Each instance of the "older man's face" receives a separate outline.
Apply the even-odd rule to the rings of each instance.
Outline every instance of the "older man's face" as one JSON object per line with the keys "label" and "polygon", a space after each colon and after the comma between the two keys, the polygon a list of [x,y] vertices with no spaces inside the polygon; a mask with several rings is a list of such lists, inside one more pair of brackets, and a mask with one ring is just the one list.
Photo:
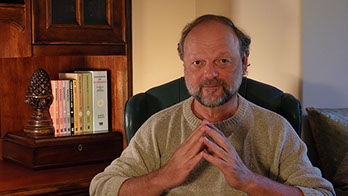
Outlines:
{"label": "older man's face", "polygon": [[185,79],[187,87],[191,95],[204,106],[211,107],[216,107],[222,105],[230,100],[237,93],[241,83],[244,71],[239,50],[239,42],[237,37],[231,28],[221,23],[213,21],[207,21],[198,25],[188,34],[184,43],[184,59]]}

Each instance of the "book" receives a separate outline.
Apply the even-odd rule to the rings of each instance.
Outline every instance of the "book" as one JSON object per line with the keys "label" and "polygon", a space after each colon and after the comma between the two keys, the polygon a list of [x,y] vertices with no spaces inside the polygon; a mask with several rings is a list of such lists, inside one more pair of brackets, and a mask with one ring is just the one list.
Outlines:
{"label": "book", "polygon": [[60,129],[59,116],[58,112],[59,110],[59,97],[58,92],[58,81],[56,80],[51,80],[51,85],[53,97],[53,99],[52,103],[50,107],[50,114],[53,122],[54,130],[54,134],[55,136],[59,136]]}
{"label": "book", "polygon": [[74,92],[74,97],[75,95],[74,102],[74,119],[75,129],[74,133],[75,135],[79,135],[83,133],[84,127],[84,116],[83,97],[83,78],[82,73],[59,73],[59,78],[62,79],[66,79],[75,80],[76,86],[76,88],[74,85],[74,89],[76,89]]}
{"label": "book", "polygon": [[[59,79],[69,79],[69,87],[64,88],[69,88],[63,96],[66,97],[63,104],[66,109],[67,117],[67,129],[70,130],[69,127],[75,127],[73,135],[82,134],[103,133],[108,132],[109,127],[108,122],[108,84],[107,71],[75,71],[75,73],[59,73]],[[75,119],[80,118],[83,116],[82,130],[79,121]],[[80,109],[78,113],[76,108],[81,107],[81,102],[83,110]],[[76,129],[76,125],[78,125],[78,129]],[[81,111],[84,113],[81,116]]]}
{"label": "book", "polygon": [[59,118],[58,116],[59,131],[57,136],[63,136],[64,129],[63,112],[63,105],[62,101],[63,97],[63,89],[61,80],[58,80],[57,85],[58,83],[58,92],[57,96],[58,102],[58,114]]}
{"label": "book", "polygon": [[71,102],[70,97],[70,80],[65,80],[65,84],[66,88],[65,87],[66,93],[65,92],[66,98],[66,117],[65,115],[66,121],[66,134],[64,135],[69,136],[71,135],[71,122],[70,109],[71,105],[70,107]]}
{"label": "book", "polygon": [[92,134],[93,132],[93,118],[92,91],[92,74],[87,72],[82,72],[76,71],[76,73],[81,73],[83,76],[83,96],[84,116],[84,134]]}
{"label": "book", "polygon": [[62,127],[62,132],[61,136],[67,136],[67,106],[67,101],[66,88],[67,88],[66,84],[66,80],[60,80],[62,88],[61,91],[61,98],[62,108],[61,113],[62,111],[61,119],[62,117],[61,122],[63,126]]}
{"label": "book", "polygon": [[54,133],[55,131],[55,105],[54,100],[55,102],[54,93],[54,85],[52,81],[51,82],[51,86],[53,98],[52,97],[52,102],[49,108],[49,112],[52,122],[54,129]]}
{"label": "book", "polygon": [[108,132],[109,127],[108,124],[108,87],[107,82],[108,80],[107,75],[107,71],[89,71],[92,75],[92,85],[93,117],[93,133],[101,133]]}
{"label": "book", "polygon": [[74,112],[76,105],[76,93],[75,95],[76,89],[76,80],[69,80],[70,100],[70,115],[71,131],[71,135],[75,135],[75,127],[77,124],[77,113]]}

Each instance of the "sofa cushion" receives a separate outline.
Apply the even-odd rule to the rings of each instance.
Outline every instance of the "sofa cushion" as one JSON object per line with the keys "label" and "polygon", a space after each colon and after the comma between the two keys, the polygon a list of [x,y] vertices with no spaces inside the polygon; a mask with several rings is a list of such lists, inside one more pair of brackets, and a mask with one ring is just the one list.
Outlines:
{"label": "sofa cushion", "polygon": [[348,153],[347,151],[343,160],[338,168],[334,177],[333,178],[334,183],[335,181],[336,186],[346,190],[348,190]]}
{"label": "sofa cushion", "polygon": [[309,122],[318,153],[320,161],[320,168],[323,172],[323,176],[329,180],[333,183],[335,187],[342,187],[344,190],[348,185],[346,174],[347,170],[347,164],[348,158],[346,157],[348,153],[348,108],[344,109],[334,109],[312,108],[306,108],[308,115]]}

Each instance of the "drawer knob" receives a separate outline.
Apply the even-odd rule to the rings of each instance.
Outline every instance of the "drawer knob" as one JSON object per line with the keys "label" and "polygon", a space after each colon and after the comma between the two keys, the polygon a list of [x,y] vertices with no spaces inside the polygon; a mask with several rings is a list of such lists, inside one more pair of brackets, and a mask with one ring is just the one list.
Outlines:
{"label": "drawer knob", "polygon": [[83,149],[83,145],[81,144],[78,145],[78,150],[81,152]]}

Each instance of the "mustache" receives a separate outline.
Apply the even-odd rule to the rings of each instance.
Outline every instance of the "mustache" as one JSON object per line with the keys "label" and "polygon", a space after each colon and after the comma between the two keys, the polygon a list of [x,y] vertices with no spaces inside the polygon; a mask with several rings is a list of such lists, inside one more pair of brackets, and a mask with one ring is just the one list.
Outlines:
{"label": "mustache", "polygon": [[200,88],[205,85],[214,85],[227,86],[227,84],[224,80],[215,78],[211,80],[205,80],[201,82],[200,81],[199,87],[200,85]]}

